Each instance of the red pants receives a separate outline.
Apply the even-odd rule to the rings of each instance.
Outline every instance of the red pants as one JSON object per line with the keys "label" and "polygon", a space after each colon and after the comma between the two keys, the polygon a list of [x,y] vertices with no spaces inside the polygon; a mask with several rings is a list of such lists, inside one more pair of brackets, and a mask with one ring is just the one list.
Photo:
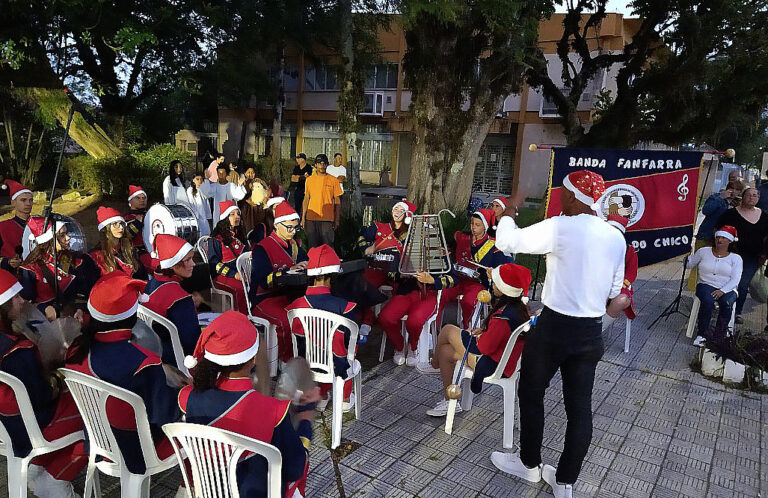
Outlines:
{"label": "red pants", "polygon": [[[34,458],[30,463],[44,467],[47,472],[57,480],[71,481],[77,477],[87,464],[88,460],[88,454],[85,450],[83,441],[81,440],[57,451]],[[69,391],[63,391],[59,397],[56,410],[51,421],[42,431],[43,436],[50,441],[83,430],[83,423],[74,400]]]}
{"label": "red pants", "polygon": [[246,315],[248,314],[246,298],[242,282],[234,278],[221,275],[217,275],[214,280],[214,284],[217,289],[228,292],[234,296],[234,307],[232,308]]}
{"label": "red pants", "polygon": [[417,347],[422,328],[428,319],[435,311],[437,300],[437,293],[433,290],[428,290],[425,299],[421,298],[419,290],[415,290],[405,295],[396,295],[385,305],[380,314],[378,321],[392,343],[396,351],[404,351],[404,338],[401,332],[401,319],[408,314],[405,324],[408,333],[411,350],[415,351]]}
{"label": "red pants", "polygon": [[[343,399],[349,399],[351,393],[353,389],[353,378],[344,382],[343,395]],[[325,399],[328,393],[332,389],[332,384],[328,383],[318,383],[318,388],[319,386],[321,396]]]}
{"label": "red pants", "polygon": [[286,307],[290,304],[286,296],[267,297],[257,304],[252,310],[253,315],[267,320],[276,326],[276,330],[278,342],[278,355],[280,360],[287,361],[293,358],[293,350],[290,325],[288,322]]}
{"label": "red pants", "polygon": [[634,293],[633,289],[622,288],[621,293],[627,295],[630,301],[630,305],[624,311],[627,319],[632,320],[636,318],[636,312],[634,306],[633,297],[633,293]]}
{"label": "red pants", "polygon": [[441,297],[441,310],[444,310],[446,304],[458,298],[458,296],[463,295],[459,303],[462,310],[462,318],[463,322],[461,326],[466,329],[469,325],[477,300],[477,295],[484,287],[478,282],[466,279],[461,279],[456,286],[443,290]]}
{"label": "red pants", "polygon": [[[373,268],[369,268],[365,270],[363,277],[373,286],[378,287],[386,284],[391,285],[394,290],[394,285],[391,280],[388,279],[386,271]],[[374,319],[374,310],[371,306],[363,310],[362,323],[370,326],[373,325]]]}

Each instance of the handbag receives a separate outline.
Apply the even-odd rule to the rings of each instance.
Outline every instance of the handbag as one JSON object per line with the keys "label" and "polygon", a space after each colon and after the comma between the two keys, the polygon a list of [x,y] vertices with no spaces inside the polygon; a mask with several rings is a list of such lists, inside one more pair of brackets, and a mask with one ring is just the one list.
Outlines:
{"label": "handbag", "polygon": [[755,274],[749,284],[749,293],[752,298],[760,303],[764,303],[768,302],[768,276],[765,275],[766,269],[764,264]]}

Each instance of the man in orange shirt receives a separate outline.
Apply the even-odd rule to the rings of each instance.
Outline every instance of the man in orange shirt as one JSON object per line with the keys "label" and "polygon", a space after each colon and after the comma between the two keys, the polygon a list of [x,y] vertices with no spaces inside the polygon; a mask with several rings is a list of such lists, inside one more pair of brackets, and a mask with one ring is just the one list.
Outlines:
{"label": "man in orange shirt", "polygon": [[343,193],[338,179],[331,175],[327,174],[328,159],[325,154],[317,154],[315,161],[315,173],[306,179],[305,186],[305,194],[302,212],[302,224],[306,229],[310,247],[317,247],[323,244],[327,244],[332,247],[334,243],[334,231],[338,227],[340,214],[340,197]]}

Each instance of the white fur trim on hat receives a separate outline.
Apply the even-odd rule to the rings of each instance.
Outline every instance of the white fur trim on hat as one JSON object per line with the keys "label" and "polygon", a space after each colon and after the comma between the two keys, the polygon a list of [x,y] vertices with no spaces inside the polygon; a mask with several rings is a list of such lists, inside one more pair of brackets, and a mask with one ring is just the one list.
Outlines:
{"label": "white fur trim on hat", "polygon": [[504,282],[500,275],[500,265],[492,269],[492,280],[500,291],[504,294],[511,297],[520,297],[523,293],[523,289],[521,288],[514,287]]}
{"label": "white fur trim on hat", "polygon": [[180,262],[190,251],[193,251],[193,247],[189,243],[185,242],[185,243],[173,257],[168,259],[162,260],[160,262],[160,269],[168,269],[172,267],[176,264]]}
{"label": "white fur trim on hat", "polygon": [[729,232],[721,230],[715,232],[714,236],[716,237],[720,236],[725,238],[732,242],[736,241],[739,239]]}
{"label": "white fur trim on hat", "polygon": [[499,203],[502,207],[504,209],[506,209],[506,203],[503,199],[499,198],[495,198],[492,202],[492,203],[495,202]]}
{"label": "white fur trim on hat", "polygon": [[246,350],[235,354],[221,355],[212,353],[206,350],[204,353],[204,358],[221,366],[229,366],[240,365],[253,358],[257,353],[259,345],[258,335],[253,345]]}
{"label": "white fur trim on hat", "polygon": [[[34,239],[38,244],[42,244],[49,241],[53,239],[54,229],[53,227],[51,227],[39,236],[35,237]],[[65,223],[60,221],[55,222],[55,231],[57,232],[66,225]]]}
{"label": "white fur trim on hat", "polygon": [[102,322],[110,323],[115,322],[126,319],[130,317],[136,313],[139,303],[139,298],[136,302],[130,309],[116,315],[108,315],[100,312],[94,308],[89,298],[87,306],[91,317],[92,317]]}
{"label": "white fur trim on hat", "polygon": [[289,221],[295,219],[300,219],[300,216],[296,213],[295,212],[288,215],[286,215],[275,218],[273,223],[276,224],[281,223],[285,221]]}
{"label": "white fur trim on hat", "polygon": [[626,233],[626,228],[620,223],[616,221],[612,220],[607,220],[607,223],[613,226],[618,229],[623,233]]}
{"label": "white fur trim on hat", "polygon": [[405,202],[400,201],[396,203],[395,203],[392,208],[393,212],[396,207],[401,207],[407,213],[409,210],[409,208]]}
{"label": "white fur trim on hat", "polygon": [[125,223],[124,217],[120,216],[114,216],[109,218],[98,224],[98,228],[99,232],[101,230],[105,227],[115,222],[120,222]]}
{"label": "white fur trim on hat", "polygon": [[15,200],[19,195],[26,193],[33,194],[31,190],[27,189],[22,189],[18,191],[11,197],[11,200]]}
{"label": "white fur trim on hat", "polygon": [[21,291],[23,288],[19,282],[15,282],[12,286],[0,294],[0,305],[1,305],[8,301]]}
{"label": "white fur trim on hat", "polygon": [[190,370],[196,367],[198,363],[197,359],[193,356],[189,355],[185,357],[183,362],[185,367],[189,370]]}
{"label": "white fur trim on hat", "polygon": [[563,180],[563,186],[574,193],[576,199],[588,206],[594,211],[599,211],[599,204],[594,201],[594,199],[586,195],[573,185],[567,175]]}
{"label": "white fur trim on hat", "polygon": [[487,231],[489,227],[487,222],[483,214],[479,211],[475,211],[473,214],[480,218],[484,226],[486,231]]}
{"label": "white fur trim on hat", "polygon": [[280,203],[285,201],[286,200],[282,197],[275,197],[268,199],[266,203],[266,207],[269,208]]}
{"label": "white fur trim on hat", "polygon": [[128,196],[127,200],[129,201],[135,197],[141,194],[147,195],[146,194],[146,192],[142,189],[139,190]]}
{"label": "white fur trim on hat", "polygon": [[235,210],[239,210],[240,209],[236,206],[238,205],[234,205],[229,207],[222,213],[220,213],[220,216],[219,221],[226,219],[231,212]]}
{"label": "white fur trim on hat", "polygon": [[324,274],[340,273],[340,265],[331,265],[327,266],[309,269],[307,271],[307,275],[309,276],[326,275]]}

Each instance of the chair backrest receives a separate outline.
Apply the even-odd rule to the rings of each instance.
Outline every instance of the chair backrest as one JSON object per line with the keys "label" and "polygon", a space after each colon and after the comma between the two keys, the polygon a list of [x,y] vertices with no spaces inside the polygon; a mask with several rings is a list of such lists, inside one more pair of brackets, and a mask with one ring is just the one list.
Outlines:
{"label": "chair backrest", "polygon": [[197,240],[196,247],[197,251],[200,255],[204,263],[208,263],[209,259],[208,255],[209,245],[210,236],[205,235]]}
{"label": "chair backrest", "polygon": [[249,315],[251,312],[251,305],[249,295],[250,283],[252,264],[252,251],[248,251],[240,254],[236,260],[236,268],[237,272],[240,276],[245,295],[246,303]]}
{"label": "chair backrest", "polygon": [[[184,482],[188,490],[195,489],[194,497],[209,498],[239,498],[236,475],[236,466],[242,455],[246,452],[254,453],[265,458],[267,462],[267,498],[277,498],[281,497],[281,474],[282,458],[279,450],[270,444],[215,427],[185,423],[164,424],[163,429],[171,441],[181,468]],[[192,474],[192,486],[190,486],[188,471]],[[185,464],[184,459],[189,463],[189,469]]]}
{"label": "chair backrest", "polygon": [[[485,380],[498,380],[503,377],[505,368],[508,362],[518,338],[522,332],[527,332],[530,328],[530,319],[524,322],[515,329],[511,333],[497,367],[493,374]],[[519,369],[519,359],[516,369]]]}
{"label": "chair backrest", "polygon": [[168,319],[149,309],[142,305],[139,305],[137,311],[137,317],[155,331],[154,324],[157,324],[166,329],[170,337],[173,350],[174,357],[177,364],[176,367],[184,374],[189,377],[190,375],[188,370],[184,365],[184,352],[181,344],[177,327]]}
{"label": "chair backrest", "polygon": [[[331,383],[333,379],[334,373],[332,346],[334,334],[339,327],[343,326],[349,329],[351,333],[347,349],[347,358],[351,364],[355,357],[355,347],[357,343],[359,328],[355,322],[342,316],[327,311],[310,308],[289,310],[287,314],[292,328],[295,319],[299,320],[303,328],[306,345],[305,357],[314,373],[314,377],[317,382]],[[296,337],[292,334],[294,355],[298,355]]]}
{"label": "chair backrest", "polygon": [[151,433],[145,405],[141,397],[132,392],[89,375],[69,369],[58,369],[64,376],[65,381],[75,401],[84,423],[88,436],[91,453],[109,460],[121,468],[123,473],[127,472],[123,458],[107,416],[107,402],[109,398],[115,398],[128,404],[133,409],[141,451],[148,474],[153,469],[161,466],[161,462],[157,455]]}

